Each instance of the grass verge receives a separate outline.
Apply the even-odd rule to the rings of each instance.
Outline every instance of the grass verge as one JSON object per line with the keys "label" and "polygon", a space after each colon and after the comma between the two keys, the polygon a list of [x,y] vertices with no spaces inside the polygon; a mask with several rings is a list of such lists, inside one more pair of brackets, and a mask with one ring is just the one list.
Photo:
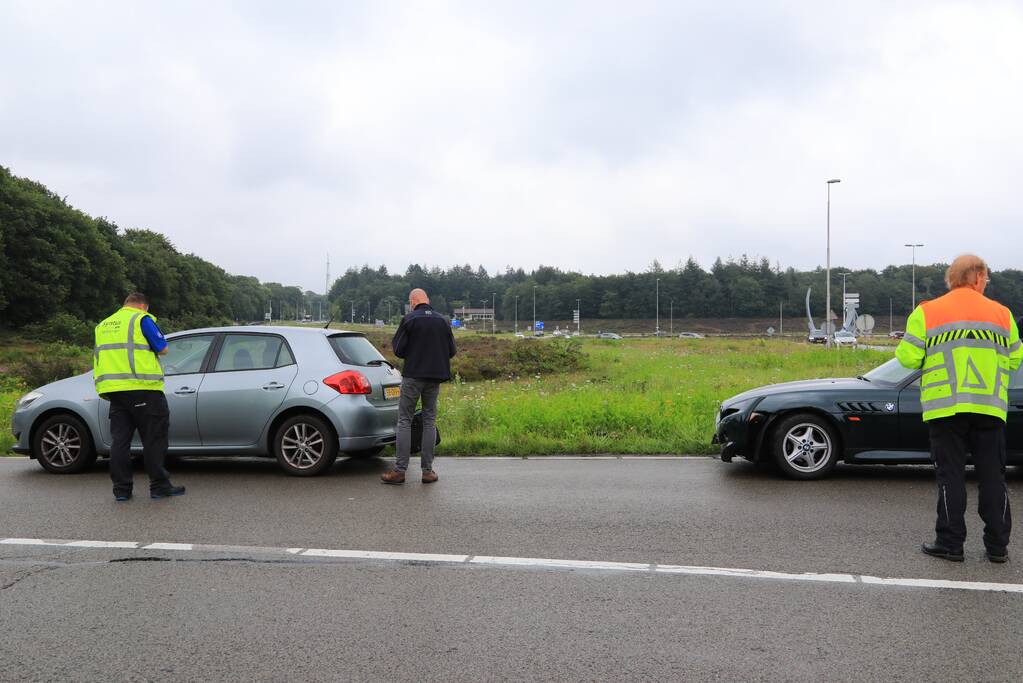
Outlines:
{"label": "grass verge", "polygon": [[440,452],[456,455],[518,455],[584,453],[694,454],[716,452],[711,443],[715,413],[721,400],[752,387],[791,380],[859,374],[890,358],[890,353],[867,350],[828,351],[823,348],[779,340],[726,340],[641,339],[615,342],[587,340],[582,347],[588,358],[588,368],[569,374],[444,385],[438,419],[443,439]]}

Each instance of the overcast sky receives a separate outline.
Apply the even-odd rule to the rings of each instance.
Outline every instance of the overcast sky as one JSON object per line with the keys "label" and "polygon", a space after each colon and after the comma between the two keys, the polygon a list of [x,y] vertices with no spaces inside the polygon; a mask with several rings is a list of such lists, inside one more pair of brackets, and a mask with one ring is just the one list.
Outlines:
{"label": "overcast sky", "polygon": [[0,2],[0,164],[43,183],[89,214],[165,233],[175,245],[235,272],[323,291],[326,252],[334,274],[365,263],[403,270],[408,263],[533,268],[542,263],[593,274],[643,270],[656,258],[667,268],[692,255],[706,268],[716,256],[750,254],[804,270],[825,263],[826,179],[841,178],[832,191],[832,263],[863,268],[910,261],[906,241],[924,242],[918,262],[946,261],[966,249],[978,252],[996,268],[1023,267],[1021,183],[1023,172],[1023,4],[1016,2],[784,2],[380,2]]}

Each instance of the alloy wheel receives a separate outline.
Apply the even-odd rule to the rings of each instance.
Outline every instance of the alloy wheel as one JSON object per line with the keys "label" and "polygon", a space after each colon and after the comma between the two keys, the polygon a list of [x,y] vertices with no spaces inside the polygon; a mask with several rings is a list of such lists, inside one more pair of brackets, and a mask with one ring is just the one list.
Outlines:
{"label": "alloy wheel", "polygon": [[790,428],[785,435],[782,445],[784,457],[787,462],[794,470],[804,473],[813,473],[828,465],[831,459],[832,441],[828,433],[819,425],[808,423],[800,423]]}
{"label": "alloy wheel", "polygon": [[310,424],[301,422],[293,425],[282,435],[281,454],[288,464],[298,470],[305,470],[316,466],[324,456],[325,442],[322,433]]}
{"label": "alloy wheel", "polygon": [[77,429],[68,423],[57,423],[48,428],[42,435],[41,444],[41,454],[52,466],[60,468],[67,467],[75,463],[82,450],[82,438]]}

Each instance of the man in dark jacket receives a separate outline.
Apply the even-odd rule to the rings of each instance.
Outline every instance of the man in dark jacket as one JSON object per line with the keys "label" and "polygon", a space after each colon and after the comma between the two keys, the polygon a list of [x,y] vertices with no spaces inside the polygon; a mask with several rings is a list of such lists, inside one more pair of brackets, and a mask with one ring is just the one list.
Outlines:
{"label": "man in dark jacket", "polygon": [[411,427],[417,403],[422,400],[423,429],[421,459],[422,483],[433,483],[439,479],[432,467],[433,455],[436,439],[436,413],[440,384],[451,379],[450,359],[457,353],[449,319],[431,308],[427,294],[421,289],[413,289],[409,296],[410,311],[402,320],[392,340],[392,348],[396,356],[404,360],[396,444],[397,453],[395,467],[382,475],[382,482],[389,484],[403,484],[411,453]]}

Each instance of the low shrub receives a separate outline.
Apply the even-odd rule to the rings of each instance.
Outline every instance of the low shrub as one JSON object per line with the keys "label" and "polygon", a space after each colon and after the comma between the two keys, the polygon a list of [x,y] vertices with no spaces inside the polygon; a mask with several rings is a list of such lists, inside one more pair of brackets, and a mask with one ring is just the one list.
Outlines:
{"label": "low shrub", "polygon": [[60,312],[44,322],[28,325],[24,330],[24,335],[28,338],[46,342],[62,342],[67,344],[92,347],[94,340],[94,323],[83,321],[68,313]]}
{"label": "low shrub", "polygon": [[12,375],[18,377],[31,389],[57,380],[76,375],[91,369],[91,353],[89,348],[56,342],[47,345],[35,352],[24,355],[10,365],[9,370]]}

